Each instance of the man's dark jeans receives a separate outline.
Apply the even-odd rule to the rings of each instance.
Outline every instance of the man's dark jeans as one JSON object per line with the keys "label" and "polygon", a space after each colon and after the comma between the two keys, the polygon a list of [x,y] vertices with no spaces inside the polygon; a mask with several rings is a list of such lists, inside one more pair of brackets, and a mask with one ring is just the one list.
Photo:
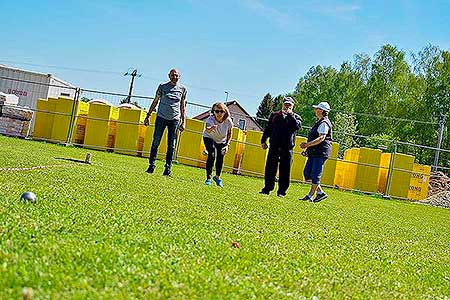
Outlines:
{"label": "man's dark jeans", "polygon": [[165,168],[171,168],[177,136],[177,132],[179,120],[167,120],[161,117],[157,116],[156,118],[154,131],[153,140],[151,148],[149,161],[149,165],[155,165],[155,161],[157,156],[158,150],[165,128],[167,127],[168,131],[167,138],[167,144],[166,163]]}

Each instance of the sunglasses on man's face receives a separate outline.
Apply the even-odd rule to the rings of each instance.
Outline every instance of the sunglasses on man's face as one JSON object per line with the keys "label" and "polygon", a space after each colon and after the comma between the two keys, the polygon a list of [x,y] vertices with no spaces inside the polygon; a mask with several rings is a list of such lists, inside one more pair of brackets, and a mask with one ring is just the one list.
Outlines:
{"label": "sunglasses on man's face", "polygon": [[214,112],[218,114],[219,113],[225,113],[225,111],[223,110],[214,110]]}

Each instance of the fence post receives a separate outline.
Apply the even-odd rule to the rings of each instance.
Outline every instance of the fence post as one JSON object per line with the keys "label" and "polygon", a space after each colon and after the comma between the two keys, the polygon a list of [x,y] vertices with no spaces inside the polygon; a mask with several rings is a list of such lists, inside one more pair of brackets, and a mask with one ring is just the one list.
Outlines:
{"label": "fence post", "polygon": [[72,139],[75,123],[76,118],[75,116],[78,109],[80,92],[80,88],[76,88],[72,110],[67,136],[66,145],[71,145],[72,141]]}
{"label": "fence post", "polygon": [[392,181],[393,174],[395,161],[395,157],[397,152],[397,141],[394,140],[392,144],[391,157],[389,166],[387,182],[386,189],[384,196],[384,198],[390,198],[390,193]]}
{"label": "fence post", "polygon": [[438,168],[439,162],[440,151],[442,143],[443,137],[444,132],[446,123],[446,115],[441,115],[441,118],[439,124],[440,127],[439,130],[437,145],[437,149],[435,155],[434,163],[432,168],[433,172],[436,172]]}
{"label": "fence post", "polygon": [[175,147],[176,146],[174,150],[174,160],[178,162],[176,163],[179,163],[178,158],[178,154],[181,140],[182,136],[182,131],[178,130],[177,131],[176,135],[177,135],[176,143]]}

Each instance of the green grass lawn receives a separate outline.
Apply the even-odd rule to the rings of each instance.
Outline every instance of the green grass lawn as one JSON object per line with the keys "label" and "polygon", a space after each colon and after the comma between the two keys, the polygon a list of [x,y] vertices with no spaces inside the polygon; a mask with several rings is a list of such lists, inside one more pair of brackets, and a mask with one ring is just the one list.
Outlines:
{"label": "green grass lawn", "polygon": [[[258,195],[263,179],[223,174],[225,189],[204,186],[204,170],[175,164],[172,178],[162,177],[163,164],[159,161],[154,175],[146,174],[147,159],[17,139],[0,136],[0,168],[15,167],[54,166],[50,168],[25,171],[0,171],[0,299],[20,299],[24,286],[34,289],[34,299],[332,299],[393,299],[448,299],[450,295],[450,210],[405,202],[387,200],[328,189],[329,199],[317,204],[298,201],[310,187],[300,184],[292,184],[286,198]],[[20,202],[19,197],[23,191],[32,191],[39,197],[36,204]],[[93,154],[92,165],[81,164],[57,158],[83,159],[87,151]],[[241,248],[231,247],[234,241],[240,242]]]}

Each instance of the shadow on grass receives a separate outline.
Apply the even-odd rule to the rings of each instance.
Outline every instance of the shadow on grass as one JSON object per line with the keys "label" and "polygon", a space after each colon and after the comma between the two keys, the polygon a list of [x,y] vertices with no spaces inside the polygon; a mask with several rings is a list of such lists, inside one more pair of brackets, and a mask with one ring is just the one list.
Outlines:
{"label": "shadow on grass", "polygon": [[87,162],[84,160],[75,159],[69,158],[65,158],[57,157],[54,159],[61,160],[70,161],[72,162],[86,164],[90,165],[91,163],[92,162]]}

